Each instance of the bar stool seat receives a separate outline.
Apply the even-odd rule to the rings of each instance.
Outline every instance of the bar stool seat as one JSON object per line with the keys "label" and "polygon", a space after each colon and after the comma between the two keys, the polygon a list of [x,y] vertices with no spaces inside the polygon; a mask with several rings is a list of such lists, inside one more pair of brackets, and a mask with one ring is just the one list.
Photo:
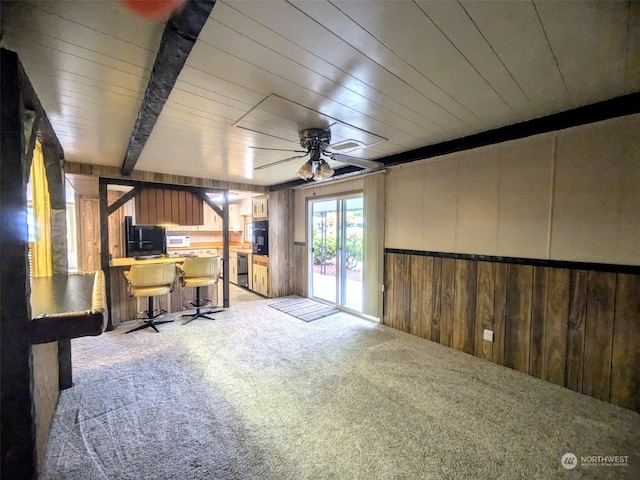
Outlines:
{"label": "bar stool seat", "polygon": [[205,318],[213,320],[216,319],[207,315],[224,311],[216,306],[216,310],[200,311],[204,308],[210,307],[212,304],[210,300],[201,298],[201,288],[212,285],[216,285],[221,274],[222,262],[222,257],[218,256],[204,256],[202,257],[190,257],[186,258],[183,264],[177,264],[181,285],[184,287],[196,287],[196,299],[185,302],[185,307],[190,308],[195,308],[196,312],[188,314],[182,315],[184,317],[190,317],[184,324],[184,325],[198,318]]}
{"label": "bar stool seat", "polygon": [[139,264],[133,265],[129,271],[123,272],[128,284],[129,295],[133,297],[148,297],[148,310],[138,313],[145,316],[143,324],[124,333],[129,333],[146,328],[151,328],[159,333],[156,325],[172,322],[173,320],[156,321],[156,319],[163,317],[167,310],[160,309],[157,314],[154,308],[154,297],[161,295],[166,295],[172,291],[175,283],[176,271],[176,265],[173,263],[165,263],[161,264]]}

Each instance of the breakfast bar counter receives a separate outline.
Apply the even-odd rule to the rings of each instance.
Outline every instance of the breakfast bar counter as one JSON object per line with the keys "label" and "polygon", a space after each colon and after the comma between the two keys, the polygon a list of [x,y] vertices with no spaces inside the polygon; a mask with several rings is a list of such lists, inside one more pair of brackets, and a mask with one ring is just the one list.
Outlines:
{"label": "breakfast bar counter", "polygon": [[[123,322],[136,319],[137,313],[147,309],[147,299],[131,297],[128,292],[128,285],[123,273],[135,264],[181,263],[185,260],[186,256],[162,256],[157,258],[138,259],[134,258],[114,258],[110,262],[111,318],[114,327]],[[156,308],[161,308],[170,313],[187,310],[184,304],[188,301],[196,298],[195,287],[182,287],[177,276],[176,277],[172,292],[166,295],[157,297]],[[214,306],[218,304],[218,294],[217,285],[202,288],[202,296],[210,300]]]}

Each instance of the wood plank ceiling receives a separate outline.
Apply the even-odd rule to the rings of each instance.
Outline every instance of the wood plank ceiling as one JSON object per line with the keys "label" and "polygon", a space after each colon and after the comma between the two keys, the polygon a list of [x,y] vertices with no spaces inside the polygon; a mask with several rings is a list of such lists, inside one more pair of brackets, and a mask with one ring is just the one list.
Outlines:
{"label": "wood plank ceiling", "polygon": [[[266,185],[292,180],[304,160],[299,159],[256,171],[256,167],[294,155],[279,151],[254,150],[251,146],[298,150],[297,131],[304,128],[332,126],[333,142],[358,140],[342,153],[372,160],[640,91],[640,3],[623,1],[521,2],[426,1],[278,1],[218,0],[203,28],[137,162],[136,169]],[[2,47],[17,51],[59,138],[67,160],[121,167],[165,25],[137,17],[117,1],[21,1],[2,4]],[[345,164],[330,162],[335,169]]]}

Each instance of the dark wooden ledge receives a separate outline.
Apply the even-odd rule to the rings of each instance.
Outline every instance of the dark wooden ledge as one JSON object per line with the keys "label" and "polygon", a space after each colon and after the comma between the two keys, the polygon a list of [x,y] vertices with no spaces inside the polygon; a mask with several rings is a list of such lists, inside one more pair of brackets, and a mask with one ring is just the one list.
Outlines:
{"label": "dark wooden ledge", "polygon": [[59,385],[61,389],[71,388],[72,384],[71,350],[70,339],[79,337],[99,335],[104,332],[108,320],[105,289],[105,276],[101,270],[90,274],[70,276],[35,277],[30,279],[31,287],[30,300],[33,318],[30,324],[30,336],[32,345],[58,341]]}

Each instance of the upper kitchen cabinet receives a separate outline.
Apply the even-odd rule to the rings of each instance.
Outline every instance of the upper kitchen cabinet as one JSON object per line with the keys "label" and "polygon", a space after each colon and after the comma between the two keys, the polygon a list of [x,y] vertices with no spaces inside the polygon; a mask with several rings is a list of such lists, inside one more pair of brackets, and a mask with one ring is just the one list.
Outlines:
{"label": "upper kitchen cabinet", "polygon": [[241,205],[235,204],[231,204],[229,207],[229,231],[235,232],[239,232],[243,231],[244,227],[244,223],[241,214]]}
{"label": "upper kitchen cabinet", "polygon": [[142,225],[172,224],[185,225],[202,225],[204,221],[204,214],[203,203],[200,197],[193,193],[186,191],[157,188],[144,188],[135,196],[135,213],[136,223]]}
{"label": "upper kitchen cabinet", "polygon": [[265,195],[262,196],[257,196],[252,198],[252,215],[253,219],[268,219],[268,197]]}
{"label": "upper kitchen cabinet", "polygon": [[[196,228],[196,230],[205,231],[221,232],[223,229],[223,219],[208,205],[204,204],[204,220],[203,225]],[[229,231],[235,232],[235,231],[243,231],[243,224],[240,213],[240,205],[230,204],[229,207]]]}
{"label": "upper kitchen cabinet", "polygon": [[196,229],[198,230],[207,231],[222,231],[222,220],[220,216],[207,204],[203,204],[204,212],[204,221],[202,226]]}
{"label": "upper kitchen cabinet", "polygon": [[242,201],[242,202],[240,206],[240,215],[243,216],[251,216],[252,214],[252,202],[251,198],[247,198]]}

